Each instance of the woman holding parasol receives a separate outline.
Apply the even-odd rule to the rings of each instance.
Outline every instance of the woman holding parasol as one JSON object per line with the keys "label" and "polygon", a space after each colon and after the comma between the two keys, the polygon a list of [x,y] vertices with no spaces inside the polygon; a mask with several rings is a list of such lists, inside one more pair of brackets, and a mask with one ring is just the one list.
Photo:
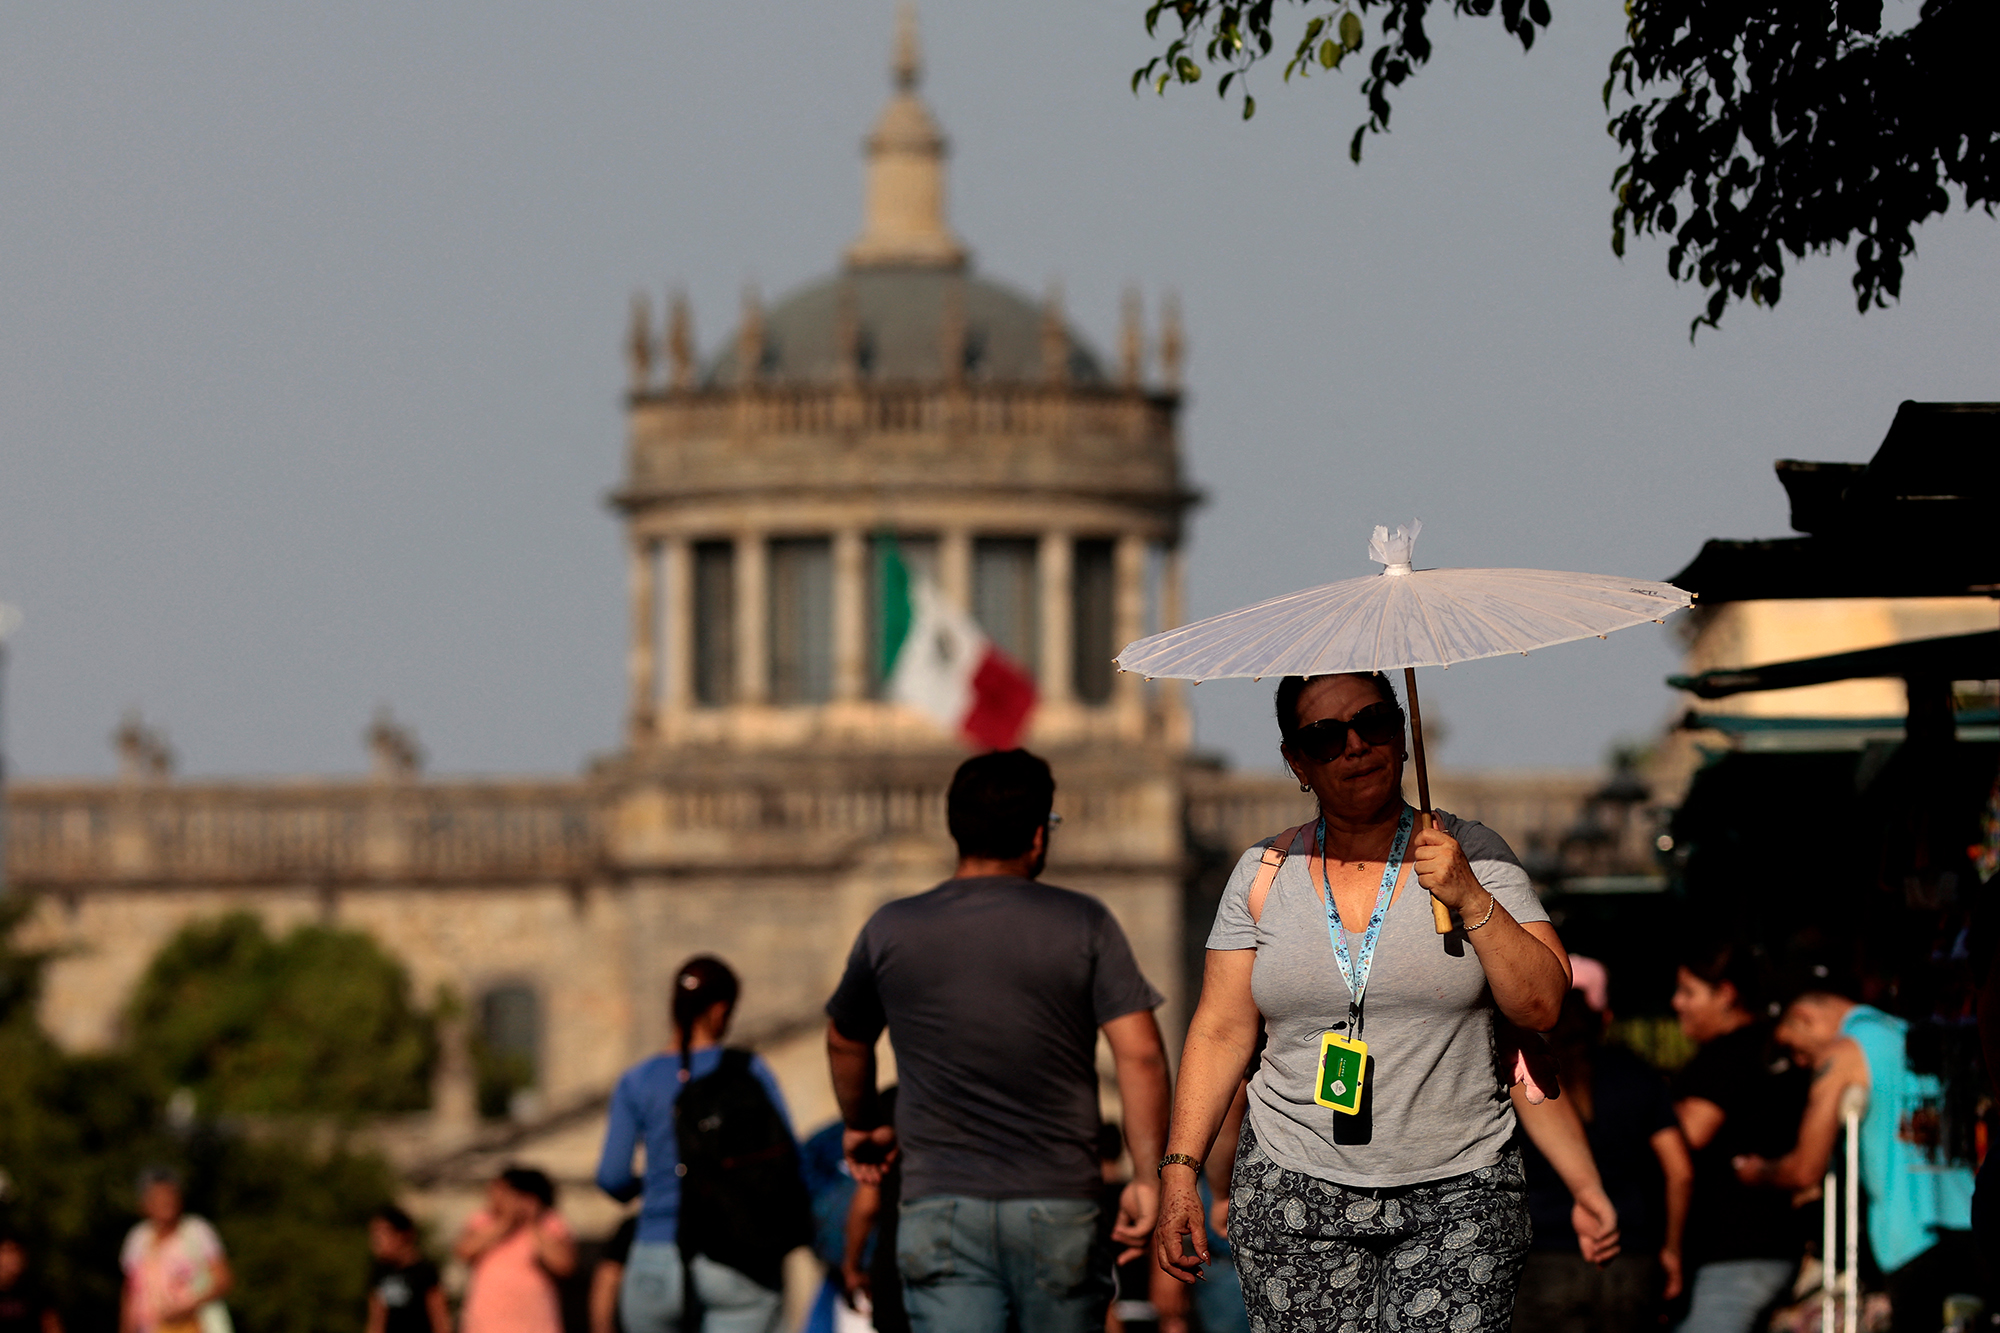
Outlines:
{"label": "woman holding parasol", "polygon": [[[1163,1177],[1155,1254],[1163,1271],[1188,1282],[1208,1258],[1194,1178],[1238,1086],[1248,1075],[1248,1107],[1233,1174],[1229,1235],[1254,1326],[1268,1332],[1394,1327],[1470,1333],[1508,1328],[1528,1233],[1523,1172],[1512,1131],[1539,1091],[1520,1094],[1502,1022],[1538,1031],[1552,1027],[1571,981],[1567,958],[1516,857],[1491,829],[1430,809],[1413,668],[1516,653],[1661,619],[1690,600],[1673,586],[1539,570],[1414,569],[1416,526],[1375,532],[1369,551],[1383,572],[1288,595],[1138,641],[1119,655],[1119,666],[1153,677],[1283,676],[1275,701],[1283,755],[1295,778],[1318,798],[1319,817],[1245,852],[1225,890],[1210,937],[1201,998],[1186,1038]],[[1405,719],[1383,667],[1406,668],[1421,809],[1404,803]]]}
{"label": "woman holding parasol", "polygon": [[[1358,673],[1284,679],[1276,698],[1283,756],[1302,786],[1318,798],[1320,817],[1245,853],[1225,890],[1210,939],[1203,989],[1182,1056],[1157,1237],[1160,1266],[1187,1281],[1205,1259],[1195,1175],[1264,1032],[1234,1175],[1229,1233],[1254,1325],[1270,1330],[1375,1325],[1393,1304],[1397,1324],[1465,1332],[1509,1326],[1518,1271],[1528,1243],[1525,1186],[1506,1078],[1496,1070],[1495,1016],[1536,1031],[1552,1026],[1570,983],[1565,952],[1511,850],[1485,826],[1440,813],[1434,827],[1403,801],[1404,717],[1386,676]],[[1425,890],[1461,923],[1440,939]]]}

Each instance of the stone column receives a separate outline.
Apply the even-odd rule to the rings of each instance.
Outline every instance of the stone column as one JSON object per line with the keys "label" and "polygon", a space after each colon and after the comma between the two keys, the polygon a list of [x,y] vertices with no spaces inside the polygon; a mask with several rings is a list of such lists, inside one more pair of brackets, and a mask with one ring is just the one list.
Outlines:
{"label": "stone column", "polygon": [[938,571],[940,590],[945,598],[962,609],[970,610],[972,603],[972,537],[966,529],[956,528],[944,531],[939,538]]}
{"label": "stone column", "polygon": [[692,543],[684,537],[674,537],[662,543],[661,577],[665,590],[667,625],[664,648],[665,668],[661,696],[663,713],[678,718],[694,706],[695,629]]}
{"label": "stone column", "polygon": [[866,609],[867,545],[862,531],[845,528],[834,535],[832,553],[832,606],[833,698],[837,701],[857,701],[866,694],[868,645],[866,629]]}
{"label": "stone column", "polygon": [[1068,532],[1045,532],[1040,539],[1039,560],[1041,591],[1041,660],[1037,690],[1042,703],[1067,705],[1073,697],[1073,607],[1073,540]]}
{"label": "stone column", "polygon": [[[1114,600],[1113,604],[1114,642],[1119,648],[1143,636],[1144,590],[1146,543],[1142,536],[1128,532],[1117,537],[1114,550]],[[1124,672],[1114,676],[1114,704],[1121,711],[1136,711],[1142,703],[1142,679],[1134,673]]]}
{"label": "stone column", "polygon": [[737,698],[739,703],[755,705],[764,703],[768,698],[769,668],[767,662],[767,544],[761,531],[738,534],[735,540]]}
{"label": "stone column", "polygon": [[650,741],[655,734],[658,669],[659,606],[657,577],[658,543],[644,535],[633,538],[630,549],[631,642],[628,657],[630,700],[628,733],[634,746]]}
{"label": "stone column", "polygon": [[1160,606],[1160,623],[1154,628],[1155,632],[1162,632],[1179,627],[1185,619],[1185,558],[1179,542],[1171,542],[1164,545],[1164,562]]}
{"label": "stone column", "polygon": [[[1180,626],[1185,621],[1185,557],[1178,541],[1166,544],[1160,599],[1160,622],[1154,632],[1163,632]],[[1166,742],[1171,747],[1178,750],[1191,746],[1192,732],[1185,681],[1168,680],[1157,682]]]}
{"label": "stone column", "polygon": [[454,1013],[437,1023],[438,1056],[433,1069],[431,1123],[434,1150],[440,1146],[456,1147],[471,1137],[478,1128],[476,1078],[469,1052],[469,1021],[463,1013]]}

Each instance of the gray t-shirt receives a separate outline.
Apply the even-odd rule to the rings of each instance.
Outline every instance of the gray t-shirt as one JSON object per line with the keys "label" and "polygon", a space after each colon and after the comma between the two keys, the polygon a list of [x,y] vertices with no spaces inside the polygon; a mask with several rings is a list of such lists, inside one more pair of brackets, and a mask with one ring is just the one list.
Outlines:
{"label": "gray t-shirt", "polygon": [[851,1040],[873,1042],[887,1024],[900,1082],[894,1123],[903,1155],[902,1197],[907,1201],[938,1194],[988,1198],[1095,1198],[1102,1187],[1096,1140],[1100,1123],[1095,1055],[1098,1028],[1105,1022],[1159,1005],[1164,998],[1142,975],[1118,921],[1100,901],[1087,895],[1010,876],[951,880],[926,893],[885,904],[861,930],[827,1012],[838,1030]]}
{"label": "gray t-shirt", "polygon": [[[1249,1085],[1248,1115],[1259,1142],[1272,1159],[1288,1169],[1353,1187],[1391,1187],[1451,1177],[1495,1163],[1515,1130],[1515,1118],[1494,1038],[1495,1007],[1476,953],[1459,929],[1442,938],[1435,933],[1430,900],[1404,862],[1403,887],[1384,918],[1366,985],[1361,1035],[1369,1047],[1366,1115],[1350,1117],[1317,1105],[1313,1094],[1322,1034],[1348,1018],[1349,991],[1334,957],[1324,907],[1307,873],[1313,832],[1310,825],[1290,849],[1255,922],[1248,912],[1248,894],[1269,839],[1245,852],[1224,891],[1206,947],[1213,950],[1256,949],[1252,989],[1268,1035],[1260,1066]],[[1476,877],[1519,922],[1547,921],[1526,874],[1502,838],[1482,824],[1439,812],[1443,830],[1459,840]]]}

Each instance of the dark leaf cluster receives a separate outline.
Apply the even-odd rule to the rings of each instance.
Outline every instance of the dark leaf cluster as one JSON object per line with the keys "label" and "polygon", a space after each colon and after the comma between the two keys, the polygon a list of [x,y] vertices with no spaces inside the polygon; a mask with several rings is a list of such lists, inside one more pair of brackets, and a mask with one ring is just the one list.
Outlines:
{"label": "dark leaf cluster", "polygon": [[[1772,305],[1780,298],[1788,260],[1852,245],[1856,302],[1863,312],[1897,299],[1918,224],[1958,202],[1994,212],[2000,104],[1985,81],[1991,54],[2000,44],[2000,0],[1902,0],[1886,17],[1884,0],[1627,0],[1627,43],[1612,57],[1603,95],[1607,111],[1620,94],[1628,103],[1608,125],[1626,155],[1615,175],[1611,246],[1622,258],[1629,235],[1651,233],[1667,239],[1670,275],[1709,289],[1691,332],[1715,324],[1733,300]],[[1132,87],[1198,83],[1206,70],[1219,70],[1218,95],[1239,94],[1246,119],[1255,112],[1247,81],[1257,62],[1288,48],[1284,79],[1340,68],[1366,45],[1369,19],[1379,28],[1361,85],[1369,114],[1348,142],[1357,163],[1367,135],[1388,129],[1391,94],[1431,58],[1426,22],[1437,12],[1499,19],[1526,51],[1552,18],[1545,0],[1286,0],[1285,13],[1300,22],[1296,37],[1280,43],[1276,0],[1151,0],[1144,13],[1149,36],[1172,36],[1167,47],[1133,74]]]}
{"label": "dark leaf cluster", "polygon": [[[173,1085],[163,1079],[161,1066],[130,1042],[105,1052],[77,1056],[59,1049],[38,1026],[31,1005],[0,1003],[0,1127],[0,1224],[24,1238],[34,1274],[51,1293],[70,1333],[115,1333],[118,1323],[120,1245],[137,1219],[136,1180],[143,1167],[167,1164],[184,1174],[189,1208],[217,1225],[238,1280],[228,1304],[241,1333],[349,1333],[363,1317],[370,1273],[364,1226],[371,1209],[391,1197],[396,1181],[383,1159],[268,1124],[252,1134],[246,1126],[208,1120],[174,1126],[166,1111]],[[35,992],[47,956],[14,944],[28,899],[0,902],[0,972],[17,995]]]}
{"label": "dark leaf cluster", "polygon": [[[1289,0],[1305,13],[1282,74],[1284,81],[1311,76],[1315,67],[1332,71],[1363,50],[1370,17],[1380,31],[1360,86],[1370,112],[1349,141],[1349,157],[1359,163],[1366,135],[1387,131],[1391,113],[1390,93],[1430,60],[1433,48],[1425,26],[1435,11],[1484,18],[1498,12],[1504,29],[1527,50],[1552,19],[1547,0]],[[1277,50],[1275,0],[1151,0],[1145,17],[1148,34],[1157,37],[1163,20],[1172,19],[1179,27],[1166,49],[1132,74],[1132,89],[1149,86],[1162,95],[1170,84],[1198,84],[1206,67],[1221,70],[1217,93],[1226,99],[1233,88],[1240,94],[1244,119],[1254,116],[1256,102],[1247,89],[1252,66]]]}
{"label": "dark leaf cluster", "polygon": [[1923,0],[1914,24],[1886,30],[1882,0],[1750,5],[1718,0],[1631,0],[1627,45],[1614,55],[1603,91],[1607,110],[1617,92],[1634,99],[1608,126],[1628,156],[1614,176],[1613,249],[1622,255],[1627,233],[1657,233],[1669,240],[1668,272],[1711,291],[1693,327],[1713,326],[1733,299],[1773,305],[1780,298],[1787,260],[1852,244],[1856,303],[1863,312],[1897,298],[1918,223],[1951,207],[1953,186],[1966,206],[1994,210],[2000,103],[1985,80],[2000,27],[2000,6],[1989,0]]}
{"label": "dark leaf cluster", "polygon": [[185,927],[159,952],[136,989],[127,1017],[134,1048],[166,1085],[192,1088],[205,1111],[230,1114],[299,1114],[353,1116],[412,1110],[427,1106],[435,1043],[433,1019],[413,1005],[406,971],[365,934],[308,924],[274,941],[254,915],[239,913]]}

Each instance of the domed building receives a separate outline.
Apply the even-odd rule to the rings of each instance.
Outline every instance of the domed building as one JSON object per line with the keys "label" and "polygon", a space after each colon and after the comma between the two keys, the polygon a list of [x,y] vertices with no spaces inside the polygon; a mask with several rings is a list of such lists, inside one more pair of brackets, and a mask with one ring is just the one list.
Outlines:
{"label": "domed building", "polygon": [[[607,1095],[622,1067],[667,1040],[671,975],[692,953],[722,954],[745,980],[735,1036],[771,1059],[802,1126],[831,1116],[821,1013],[858,928],[882,901],[929,888],[953,869],[943,795],[970,743],[931,716],[887,697],[887,557],[969,615],[1034,684],[1022,742],[1052,760],[1058,785],[1049,879],[1100,896],[1121,919],[1177,1033],[1200,935],[1183,924],[1212,907],[1215,868],[1190,848],[1233,848],[1302,816],[1290,787],[1193,761],[1182,689],[1115,673],[1118,648],[1181,617],[1183,524],[1193,502],[1179,450],[1181,337],[1170,302],[1149,336],[1130,297],[1113,359],[1087,345],[1052,294],[1037,301],[978,273],[945,213],[945,141],[922,101],[914,30],[904,21],[889,102],[868,140],[864,225],[832,274],[766,305],[752,293],[733,332],[702,356],[682,301],[657,323],[640,303],[629,334],[629,436],[612,506],[629,534],[629,706],[623,744],[581,775],[518,780],[427,778],[414,737],[384,713],[366,733],[376,766],[369,779],[175,781],[167,748],[135,717],[119,732],[124,778],[15,785],[9,792],[9,879],[38,903],[25,941],[54,949],[41,1021],[73,1050],[116,1043],[122,1008],[152,957],[188,923],[244,909],[278,932],[309,921],[368,933],[406,967],[416,996],[443,1016],[431,1114],[377,1129],[438,1225],[453,1226],[500,1160],[523,1156],[579,1188],[589,1182]],[[591,1229],[615,1210],[582,1187],[565,1204]]]}
{"label": "domed building", "polygon": [[869,140],[866,221],[839,271],[764,308],[752,294],[734,335],[705,363],[695,354],[686,305],[675,301],[664,331],[650,329],[641,304],[631,336],[632,382],[627,480],[614,499],[630,527],[633,573],[631,748],[640,761],[817,748],[879,755],[952,749],[953,738],[884,700],[877,569],[884,543],[975,617],[997,644],[1034,676],[1039,701],[1027,743],[1048,748],[1134,746],[1159,761],[1186,748],[1188,724],[1180,695],[1114,675],[1116,649],[1180,611],[1182,517],[1194,498],[1182,478],[1177,435],[1179,335],[1170,315],[1160,337],[1161,381],[1146,383],[1135,299],[1129,300],[1116,373],[1067,324],[1055,297],[1038,303],[978,275],[944,215],[945,142],[919,96],[914,32],[905,23],[895,64],[895,92]]}
{"label": "domed building", "polygon": [[[38,1017],[56,1041],[79,1051],[117,1043],[123,1009],[151,959],[189,923],[247,910],[276,934],[310,922],[368,934],[405,967],[417,1002],[437,1005],[439,1050],[429,1114],[374,1127],[436,1230],[455,1227],[501,1161],[534,1160],[571,1187],[564,1206],[589,1235],[610,1229],[617,1210],[589,1185],[609,1091],[624,1066],[667,1041],[671,976],[687,956],[712,951],[736,964],[745,986],[734,1036],[772,1061],[802,1127],[831,1117],[821,1011],[858,928],[882,901],[929,888],[953,869],[944,790],[970,745],[950,727],[887,696],[888,555],[970,616],[1034,684],[1022,742],[1052,760],[1058,784],[1048,878],[1104,899],[1167,1000],[1161,1020],[1177,1042],[1217,892],[1240,847],[1309,814],[1292,783],[1229,773],[1193,754],[1183,690],[1114,672],[1119,647],[1181,618],[1183,529],[1192,503],[1179,452],[1181,337],[1171,303],[1150,337],[1129,297],[1113,359],[1088,346],[1051,295],[1038,301],[977,273],[945,210],[945,141],[920,98],[915,33],[906,19],[893,61],[894,92],[869,139],[864,225],[832,274],[766,306],[752,294],[735,329],[704,358],[679,300],[658,325],[641,304],[629,334],[629,434],[613,507],[629,534],[629,705],[623,745],[582,774],[513,780],[426,777],[416,739],[385,712],[365,732],[375,771],[365,779],[175,781],[165,742],[135,717],[118,730],[121,779],[19,783],[8,789],[7,880],[36,903],[21,943],[53,951]],[[1470,785],[1435,774],[1439,802],[1509,833],[1568,827],[1586,786],[1517,773]]]}
{"label": "domed building", "polygon": [[915,33],[906,15],[893,60],[893,94],[868,140],[864,224],[834,273],[765,305],[750,293],[735,331],[707,357],[694,346],[690,311],[675,299],[661,328],[634,308],[626,479],[612,498],[629,531],[632,592],[628,748],[601,768],[610,814],[608,851],[651,939],[664,941],[652,963],[662,984],[682,955],[710,938],[690,926],[727,900],[745,916],[734,952],[763,974],[753,986],[789,1014],[816,1015],[858,925],[881,900],[925,888],[950,872],[942,793],[969,744],[932,718],[887,698],[882,570],[887,551],[972,617],[1033,680],[1037,700],[1021,741],[1053,762],[1063,823],[1053,842],[1050,878],[1102,896],[1120,915],[1148,972],[1179,1001],[1185,849],[1183,773],[1190,728],[1181,688],[1115,672],[1119,647],[1180,617],[1183,520],[1195,498],[1183,476],[1177,431],[1181,343],[1171,304],[1156,337],[1158,375],[1148,379],[1136,297],[1128,298],[1115,366],[1067,323],[1055,295],[1036,301],[979,274],[945,212],[946,142],[921,98]]}

